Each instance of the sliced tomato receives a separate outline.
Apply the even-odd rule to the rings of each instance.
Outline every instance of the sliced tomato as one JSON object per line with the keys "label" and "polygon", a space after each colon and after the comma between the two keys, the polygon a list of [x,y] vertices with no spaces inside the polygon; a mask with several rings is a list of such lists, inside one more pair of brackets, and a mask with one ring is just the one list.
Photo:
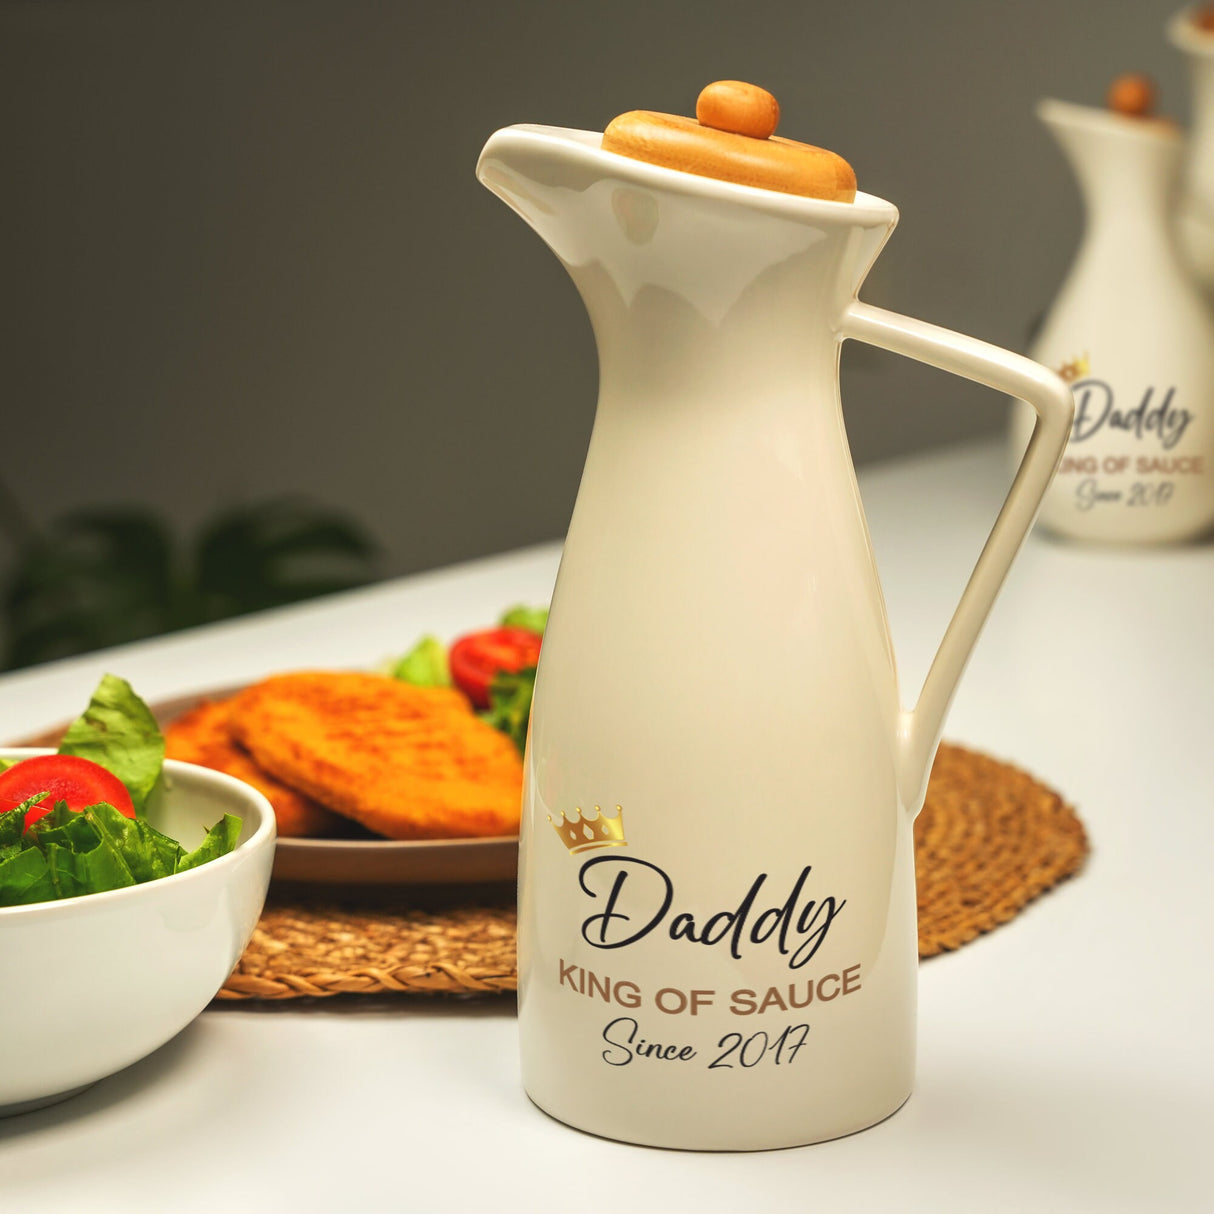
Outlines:
{"label": "sliced tomato", "polygon": [[23,760],[0,774],[0,812],[11,810],[39,792],[46,792],[47,796],[29,809],[25,816],[25,830],[52,810],[57,802],[64,801],[73,812],[105,801],[131,819],[136,816],[129,792],[120,780],[104,767],[83,757],[56,754],[37,756]]}
{"label": "sliced tomato", "polygon": [[504,672],[515,672],[537,664],[542,640],[541,635],[524,628],[505,626],[475,632],[460,638],[452,644],[448,657],[452,679],[478,708],[490,707],[489,688],[495,675]]}

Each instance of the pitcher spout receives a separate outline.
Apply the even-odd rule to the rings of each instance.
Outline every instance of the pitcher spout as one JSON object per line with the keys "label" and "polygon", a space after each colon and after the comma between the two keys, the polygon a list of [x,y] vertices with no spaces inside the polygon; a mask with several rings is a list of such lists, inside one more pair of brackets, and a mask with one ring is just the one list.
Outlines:
{"label": "pitcher spout", "polygon": [[841,311],[851,299],[898,219],[895,206],[863,193],[850,203],[798,197],[662,167],[603,150],[599,132],[520,124],[497,131],[486,143],[477,166],[477,178],[521,216],[554,251],[578,281],[578,270],[593,266],[603,269],[626,304],[644,287],[664,288],[692,301],[712,320],[767,269],[797,261],[804,302]]}
{"label": "pitcher spout", "polygon": [[477,179],[515,211],[543,239],[564,262],[576,263],[580,256],[573,217],[577,197],[591,188],[597,175],[576,152],[579,147],[594,147],[595,133],[531,125],[519,125],[498,130],[487,141],[476,164]]}

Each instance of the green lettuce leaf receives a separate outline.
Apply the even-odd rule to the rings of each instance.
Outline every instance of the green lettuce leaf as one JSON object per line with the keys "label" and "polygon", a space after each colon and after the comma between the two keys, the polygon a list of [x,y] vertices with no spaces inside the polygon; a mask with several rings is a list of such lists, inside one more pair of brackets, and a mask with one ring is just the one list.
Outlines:
{"label": "green lettuce leaf", "polygon": [[17,852],[0,861],[0,906],[12,906],[47,900],[56,896],[49,878],[47,860],[37,848],[28,848]]}
{"label": "green lettuce leaf", "polygon": [[26,838],[27,845],[43,847],[49,845],[63,847],[75,853],[90,851],[98,844],[99,836],[84,814],[74,812],[68,808],[65,802],[59,801],[50,812],[34,824]]}
{"label": "green lettuce leaf", "polygon": [[99,842],[95,852],[88,852],[100,880],[108,880],[108,874],[121,871],[129,875],[131,883],[140,883],[172,874],[182,853],[181,846],[148,824],[145,820],[128,818],[106,802],[83,809],[80,815],[97,835]]}
{"label": "green lettuce leaf", "polygon": [[45,791],[31,796],[20,804],[0,814],[0,848],[7,848],[14,845],[21,846],[23,837],[25,813],[48,795]]}
{"label": "green lettuce leaf", "polygon": [[500,624],[504,626],[510,626],[522,628],[542,635],[545,630],[550,609],[543,607],[533,608],[522,605],[518,605],[505,612],[500,619]]}
{"label": "green lettuce leaf", "polygon": [[226,813],[222,819],[212,827],[198,848],[180,858],[177,863],[176,871],[181,872],[198,866],[233,851],[237,843],[241,827],[241,819]]}
{"label": "green lettuce leaf", "polygon": [[[90,875],[85,871],[86,867],[83,857],[69,848],[48,842],[41,849],[46,862],[49,877],[56,900],[81,896],[90,892],[101,892],[101,890],[89,890]],[[103,885],[102,889],[114,887],[109,885]],[[130,880],[121,883],[133,884]]]}
{"label": "green lettuce leaf", "polygon": [[393,678],[413,685],[425,687],[449,687],[452,683],[447,656],[447,649],[439,639],[433,636],[425,636],[391,668],[390,673]]}
{"label": "green lettuce leaf", "polygon": [[25,805],[0,816],[0,828],[7,843],[0,845],[0,906],[11,906],[91,894],[147,882],[192,868],[232,851],[239,838],[241,819],[228,814],[209,831],[201,846],[187,856],[182,846],[141,819],[130,819],[105,802],[74,812],[61,801],[16,842],[11,841],[10,821],[23,822]]}
{"label": "green lettuce leaf", "polygon": [[482,716],[490,725],[511,737],[521,755],[524,751],[534,688],[536,667],[529,667],[517,672],[501,672],[495,676],[490,686],[490,708]]}
{"label": "green lettuce leaf", "polygon": [[164,757],[164,740],[157,722],[146,705],[124,680],[106,673],[99,684],[87,709],[68,729],[59,747],[59,753],[79,756],[96,762],[118,777],[128,789],[138,815],[142,816],[147,799],[160,775]]}

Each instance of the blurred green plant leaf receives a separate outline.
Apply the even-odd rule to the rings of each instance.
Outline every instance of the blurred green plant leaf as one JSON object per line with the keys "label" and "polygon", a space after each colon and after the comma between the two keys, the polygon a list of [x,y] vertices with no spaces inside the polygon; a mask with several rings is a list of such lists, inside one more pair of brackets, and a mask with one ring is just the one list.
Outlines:
{"label": "blurred green plant leaf", "polygon": [[74,512],[53,523],[45,532],[27,544],[7,584],[3,600],[8,638],[7,667],[23,666],[135,639],[171,628],[169,605],[173,598],[171,565],[172,539],[164,523],[148,510],[115,508],[88,512]]}
{"label": "blurred green plant leaf", "polygon": [[226,511],[205,525],[191,544],[179,544],[162,518],[146,508],[108,507],[70,513],[24,544],[0,596],[6,644],[2,669],[26,666],[363,585],[376,577],[376,545],[361,527],[337,513],[300,499],[281,499]]}
{"label": "blurred green plant leaf", "polygon": [[267,608],[356,587],[368,581],[376,548],[363,529],[343,518],[295,500],[269,502],[220,516],[205,528],[197,540],[197,589],[204,617],[215,620],[240,612]]}

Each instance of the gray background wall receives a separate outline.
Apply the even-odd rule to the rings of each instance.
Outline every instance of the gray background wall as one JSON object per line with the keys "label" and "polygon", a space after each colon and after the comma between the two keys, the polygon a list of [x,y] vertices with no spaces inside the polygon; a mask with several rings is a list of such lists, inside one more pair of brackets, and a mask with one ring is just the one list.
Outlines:
{"label": "gray background wall", "polygon": [[[781,133],[836,149],[853,162],[862,188],[898,203],[903,221],[864,292],[867,299],[1019,349],[1058,285],[1080,232],[1079,203],[1063,161],[1032,113],[1043,94],[1098,104],[1112,75],[1134,68],[1157,76],[1166,112],[1187,115],[1183,66],[1161,33],[1178,0],[868,3],[806,0],[463,3],[134,3],[48,1],[0,4],[0,80],[6,131],[0,218],[5,253],[0,285],[0,477],[36,522],[79,505],[139,499],[161,507],[186,528],[221,505],[301,490],[361,518],[385,546],[385,573],[406,572],[561,535],[571,509],[593,412],[596,376],[591,336],[573,287],[536,237],[472,178],[478,148],[494,128],[521,120],[599,129],[618,112],[638,107],[692,113],[698,88],[714,78],[748,78],[773,90],[783,105]],[[886,355],[850,347],[844,362],[846,413],[856,460],[865,461],[1001,428],[1006,405],[991,394]]]}

